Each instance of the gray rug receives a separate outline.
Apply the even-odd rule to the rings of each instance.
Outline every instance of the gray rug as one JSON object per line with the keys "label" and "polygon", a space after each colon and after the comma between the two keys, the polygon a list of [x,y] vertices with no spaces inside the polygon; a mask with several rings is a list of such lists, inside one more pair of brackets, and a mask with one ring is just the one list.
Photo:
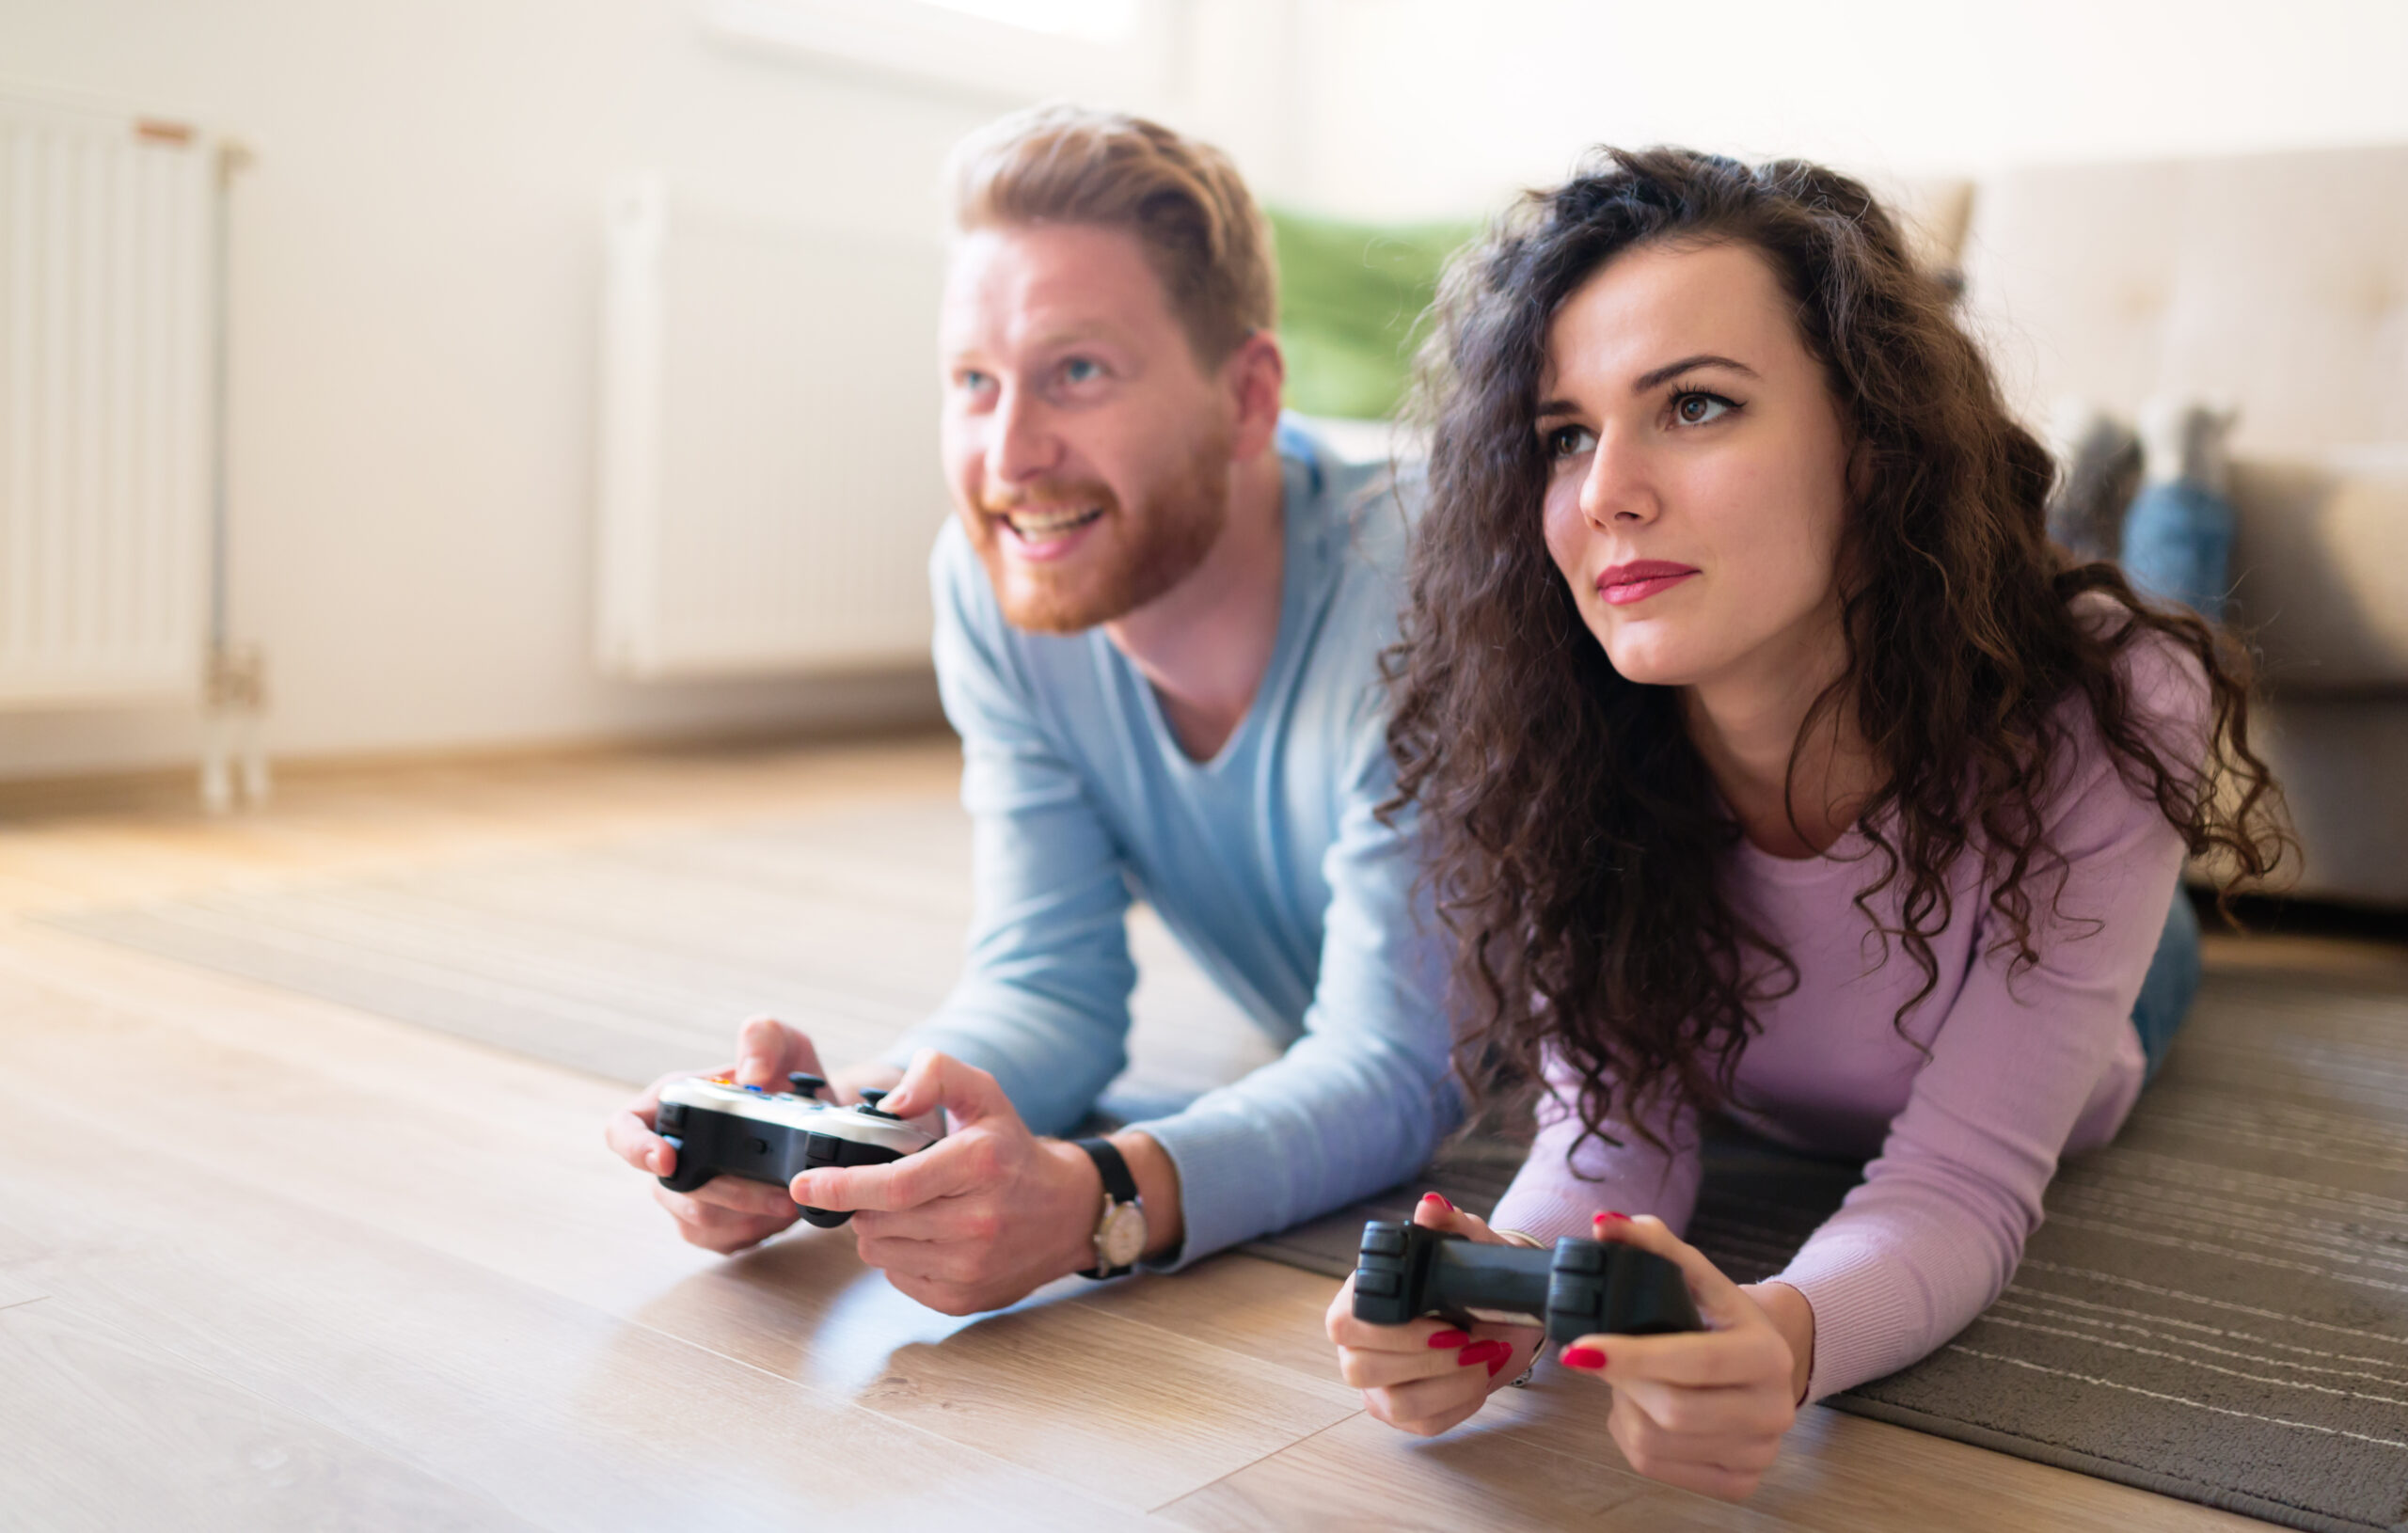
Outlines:
{"label": "gray rug", "polygon": [[[2408,1530],[2408,999],[2295,981],[2216,974],[2167,1064],[2116,1145],[2063,1171],[2014,1285],[1990,1311],[1925,1362],[1832,1400],[1839,1408],[2304,1529]],[[951,804],[919,804],[438,865],[404,874],[84,912],[56,920],[71,929],[628,1082],[725,1058],[737,1019],[765,1010],[807,1026],[837,1060],[875,1050],[943,997],[958,967],[968,888],[968,828]],[[1125,1099],[1179,1098],[1244,1073],[1269,1051],[1142,910],[1131,926],[1142,973]],[[1715,1142],[1692,1238],[1743,1282],[1772,1272],[1846,1191],[1857,1172],[1731,1138]],[[1249,1248],[1311,1271],[1348,1272],[1364,1217],[1402,1217],[1429,1184],[1483,1212],[1509,1180],[1521,1151],[1493,1138],[1456,1145],[1423,1179]]]}

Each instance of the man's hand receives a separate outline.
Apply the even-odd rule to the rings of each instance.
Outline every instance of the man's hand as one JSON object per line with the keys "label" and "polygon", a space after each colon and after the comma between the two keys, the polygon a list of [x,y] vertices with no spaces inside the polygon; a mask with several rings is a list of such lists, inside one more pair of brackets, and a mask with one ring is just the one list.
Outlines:
{"label": "man's hand", "polygon": [[1564,1351],[1560,1359],[1568,1367],[1600,1376],[1614,1388],[1608,1429],[1633,1470],[1684,1488],[1735,1502],[1751,1493],[1774,1461],[1805,1387],[1813,1351],[1813,1314],[1803,1296],[1782,1283],[1743,1289],[1656,1218],[1599,1215],[1596,1236],[1640,1247],[1673,1261],[1682,1269],[1706,1332],[1643,1336],[1585,1336]]}
{"label": "man's hand", "polygon": [[[675,1072],[659,1079],[605,1124],[606,1144],[629,1163],[657,1177],[674,1170],[676,1149],[654,1130],[661,1090],[672,1081],[733,1069],[739,1083],[784,1090],[788,1072],[823,1073],[815,1048],[802,1033],[768,1018],[748,1019],[738,1034],[738,1064],[717,1070]],[[800,1217],[800,1209],[780,1187],[723,1174],[687,1194],[655,1186],[653,1197],[674,1218],[681,1237],[690,1243],[726,1256],[747,1248],[790,1226]]]}
{"label": "man's hand", "polygon": [[[1339,1349],[1340,1377],[1362,1391],[1365,1408],[1375,1418],[1416,1435],[1435,1436],[1472,1417],[1494,1390],[1519,1374],[1545,1339],[1542,1329],[1479,1322],[1466,1331],[1435,1320],[1417,1320],[1402,1326],[1373,1325],[1354,1318],[1354,1280],[1350,1276],[1325,1314],[1325,1330]],[[1413,1222],[1486,1243],[1512,1243],[1478,1218],[1455,1209],[1434,1192],[1417,1205]]]}
{"label": "man's hand", "polygon": [[852,1225],[863,1261],[885,1270],[895,1288],[945,1314],[963,1315],[1008,1305],[1047,1282],[1093,1265],[1092,1235],[1102,1207],[1101,1178],[1085,1153],[1071,1144],[1032,1136],[991,1075],[935,1051],[923,1049],[880,1107],[907,1119],[943,1111],[950,1131],[929,1147],[884,1165],[816,1170],[800,1174],[790,1183],[791,1202],[832,1210],[857,1210]]}

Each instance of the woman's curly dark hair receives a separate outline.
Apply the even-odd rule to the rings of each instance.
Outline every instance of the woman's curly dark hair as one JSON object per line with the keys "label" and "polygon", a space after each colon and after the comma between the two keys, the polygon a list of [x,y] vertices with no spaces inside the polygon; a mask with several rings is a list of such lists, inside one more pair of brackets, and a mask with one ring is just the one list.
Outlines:
{"label": "woman's curly dark hair", "polygon": [[[1560,188],[1528,194],[1448,273],[1420,386],[1434,444],[1402,638],[1387,658],[1399,807],[1417,804],[1469,1017],[1458,1035],[1457,1065],[1477,1093],[1536,1081],[1550,1049],[1582,1082],[1577,1112],[1590,1135],[1643,1102],[1722,1106],[1760,1004],[1795,986],[1796,968],[1727,898],[1716,872],[1741,837],[1684,724],[1679,689],[1624,681],[1588,629],[1542,538],[1546,464],[1534,421],[1550,326],[1559,309],[1611,257],[1649,242],[1746,245],[1762,254],[1794,303],[1802,342],[1822,367],[1861,472],[1843,536],[1845,672],[1810,710],[1798,742],[1841,707],[1875,755],[1883,782],[1859,813],[1872,877],[1856,906],[1924,972],[1896,1025],[1939,984],[1932,941],[1953,916],[1948,870],[1969,849],[1984,859],[1998,956],[2015,972],[2036,963],[2036,895],[2064,865],[2042,819],[2070,751],[2062,708],[2078,693],[2132,790],[2150,794],[2194,856],[2212,855],[2226,883],[2264,878],[2289,844],[2273,779],[2248,742],[2250,663],[2243,646],[2184,609],[2142,601],[2112,563],[2074,563],[2043,531],[2052,459],[2008,413],[1988,364],[1953,315],[1949,292],[1909,261],[1895,222],[1859,182],[1802,161],[1759,165],[1662,148],[1599,150]],[[2197,659],[2210,694],[2207,759],[2169,750],[2130,696],[2120,656],[2154,635]],[[1884,923],[1874,901],[1894,889],[1896,921]]]}

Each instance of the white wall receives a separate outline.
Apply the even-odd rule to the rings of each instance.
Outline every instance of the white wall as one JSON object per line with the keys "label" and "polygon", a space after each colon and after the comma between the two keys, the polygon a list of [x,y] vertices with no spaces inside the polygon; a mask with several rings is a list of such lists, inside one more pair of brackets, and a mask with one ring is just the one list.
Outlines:
{"label": "white wall", "polygon": [[1450,214],[1490,208],[1513,187],[1558,181],[1586,145],[1677,142],[1750,157],[1803,154],[1866,172],[1907,175],[1972,171],[2008,164],[2408,141],[2408,8],[2394,0],[2294,0],[2279,7],[2234,0],[1728,0],[1679,5],[1546,0],[1295,0],[1309,94],[1300,179],[1309,197],[1330,209],[1375,218]]}
{"label": "white wall", "polygon": [[[883,232],[932,233],[935,173],[951,140],[1002,104],[867,75],[729,52],[706,40],[687,0],[0,0],[0,82],[195,119],[249,140],[260,158],[238,193],[232,443],[237,636],[264,643],[273,668],[272,746],[285,755],[333,755],[805,724],[931,712],[927,676],[660,687],[606,682],[590,663],[597,197],[607,176],[647,166],[723,204],[795,209]],[[2235,4],[1773,4],[1761,0],[1671,7],[1544,0],[1178,0],[1188,29],[1172,96],[1133,102],[1225,143],[1266,198],[1373,217],[1480,213],[1513,185],[1552,180],[1590,142],[1678,140],[1750,153],[1796,152],[1905,174],[2027,161],[2408,139],[2408,8],[2393,0],[2302,0],[2280,10]],[[0,715],[0,778],[186,762],[198,733],[188,709],[150,713]]]}
{"label": "white wall", "polygon": [[[709,41],[682,0],[0,0],[0,73],[8,84],[194,119],[247,140],[259,158],[237,190],[232,398],[233,602],[238,636],[263,643],[271,664],[271,745],[286,755],[356,754],[935,715],[927,676],[641,687],[602,680],[591,662],[593,418],[600,189],[612,172],[645,166],[736,206],[798,207],[876,229],[936,238],[935,172],[949,143],[996,104],[728,52]],[[137,767],[191,760],[198,729],[189,708],[143,713],[0,714],[0,777]]]}

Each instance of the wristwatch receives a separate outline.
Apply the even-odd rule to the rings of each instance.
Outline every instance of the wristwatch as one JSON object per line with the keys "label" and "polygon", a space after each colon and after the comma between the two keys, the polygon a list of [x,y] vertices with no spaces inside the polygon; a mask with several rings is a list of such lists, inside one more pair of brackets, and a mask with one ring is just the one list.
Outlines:
{"label": "wristwatch", "polygon": [[1078,1274],[1092,1279],[1105,1279],[1128,1273],[1145,1252],[1148,1235],[1147,1220],[1136,1184],[1120,1152],[1105,1139],[1092,1138],[1072,1141],[1092,1159],[1101,1176],[1103,1189],[1102,1209],[1091,1239],[1097,1260],[1096,1266]]}

